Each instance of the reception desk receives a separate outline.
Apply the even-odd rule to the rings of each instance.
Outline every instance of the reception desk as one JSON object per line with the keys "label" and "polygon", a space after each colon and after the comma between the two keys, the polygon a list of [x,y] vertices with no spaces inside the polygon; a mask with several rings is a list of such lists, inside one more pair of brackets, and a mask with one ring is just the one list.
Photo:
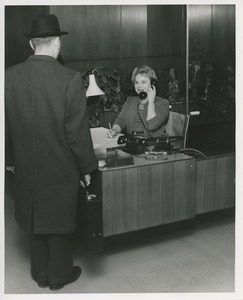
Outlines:
{"label": "reception desk", "polygon": [[134,164],[130,165],[110,168],[105,167],[99,169],[94,178],[94,190],[98,198],[102,203],[102,213],[103,237],[107,237],[119,234],[161,225],[164,224],[183,220],[193,218],[195,213],[195,185],[196,163],[195,158],[179,153],[168,156],[168,160],[149,160],[134,156]]}
{"label": "reception desk", "polygon": [[[235,204],[235,153],[218,156],[213,156],[206,160],[198,159],[182,153],[177,153],[168,156],[167,160],[148,160],[145,158],[133,156],[133,163],[128,159],[124,165],[120,163],[116,166],[112,165],[112,168],[108,165],[101,167],[93,174],[92,185],[92,189],[97,198],[90,209],[91,213],[88,217],[87,224],[90,224],[90,220],[96,220],[89,226],[89,236],[91,240],[97,237],[101,239],[140,230],[191,219],[196,219],[197,215],[219,211],[230,208],[234,208]],[[98,158],[103,160],[107,158],[103,146],[101,154],[98,151]],[[89,241],[94,249],[95,241]]]}

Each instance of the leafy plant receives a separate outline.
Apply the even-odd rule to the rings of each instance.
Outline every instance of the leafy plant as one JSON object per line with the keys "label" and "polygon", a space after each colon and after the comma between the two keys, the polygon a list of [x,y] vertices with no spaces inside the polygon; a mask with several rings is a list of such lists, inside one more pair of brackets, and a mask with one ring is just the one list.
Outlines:
{"label": "leafy plant", "polygon": [[104,93],[104,95],[98,96],[89,97],[88,99],[87,106],[89,117],[91,127],[95,127],[100,125],[101,118],[104,111],[111,110],[119,113],[127,97],[132,91],[133,87],[125,74],[121,72],[120,68],[116,67],[103,67],[103,66],[95,68],[88,66],[87,70],[83,74],[84,83],[86,88],[88,88],[89,82],[89,75],[93,73],[95,76],[96,82],[99,87]]}

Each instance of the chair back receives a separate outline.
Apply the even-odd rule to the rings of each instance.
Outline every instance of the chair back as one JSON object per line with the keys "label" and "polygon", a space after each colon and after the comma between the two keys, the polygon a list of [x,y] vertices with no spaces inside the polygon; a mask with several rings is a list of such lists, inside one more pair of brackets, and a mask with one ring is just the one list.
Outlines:
{"label": "chair back", "polygon": [[174,149],[182,148],[184,144],[185,124],[187,117],[186,115],[181,113],[170,111],[168,121],[166,125],[166,130],[167,134],[171,137],[171,143]]}
{"label": "chair back", "polygon": [[166,132],[167,132],[169,136],[182,136],[184,133],[184,128],[186,117],[186,116],[187,115],[176,112],[170,111],[168,121],[166,125]]}
{"label": "chair back", "polygon": [[186,148],[187,142],[187,134],[189,126],[190,117],[193,116],[200,115],[200,111],[192,111],[190,112],[186,115],[181,113],[170,111],[169,117],[168,121],[166,125],[166,131],[168,134],[170,138],[171,144],[172,145],[174,149]]}

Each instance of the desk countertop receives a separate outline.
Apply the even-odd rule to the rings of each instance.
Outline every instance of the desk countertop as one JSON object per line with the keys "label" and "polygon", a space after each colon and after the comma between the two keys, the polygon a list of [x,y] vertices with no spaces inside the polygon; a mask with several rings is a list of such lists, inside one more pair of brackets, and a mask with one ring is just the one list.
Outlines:
{"label": "desk countertop", "polygon": [[168,155],[168,158],[164,160],[163,159],[153,160],[149,160],[143,157],[135,156],[134,154],[133,158],[134,164],[130,164],[121,166],[110,167],[104,166],[105,167],[100,167],[99,170],[103,172],[127,168],[133,168],[140,167],[144,166],[151,165],[166,163],[173,162],[181,160],[185,160],[196,159],[188,155],[181,153],[176,153],[174,154]]}

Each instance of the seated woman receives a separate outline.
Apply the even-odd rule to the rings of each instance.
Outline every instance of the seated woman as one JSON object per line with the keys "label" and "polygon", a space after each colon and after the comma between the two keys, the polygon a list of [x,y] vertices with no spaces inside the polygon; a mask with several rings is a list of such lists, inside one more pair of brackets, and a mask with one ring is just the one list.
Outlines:
{"label": "seated woman", "polygon": [[156,96],[156,89],[153,83],[157,81],[157,77],[154,70],[150,66],[143,65],[143,66],[135,68],[132,73],[131,79],[134,84],[135,90],[138,96],[128,97],[121,111],[113,124],[112,129],[108,131],[108,138],[114,138],[119,132],[125,132],[128,134],[132,134],[145,137],[159,137],[166,135],[165,128],[166,121],[168,120],[169,114],[169,102],[165,99]]}

